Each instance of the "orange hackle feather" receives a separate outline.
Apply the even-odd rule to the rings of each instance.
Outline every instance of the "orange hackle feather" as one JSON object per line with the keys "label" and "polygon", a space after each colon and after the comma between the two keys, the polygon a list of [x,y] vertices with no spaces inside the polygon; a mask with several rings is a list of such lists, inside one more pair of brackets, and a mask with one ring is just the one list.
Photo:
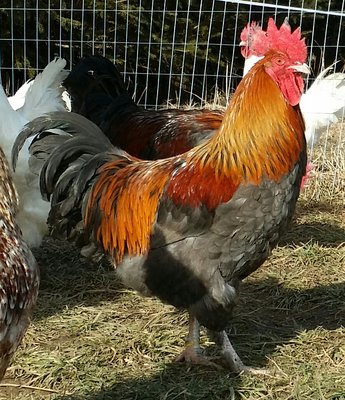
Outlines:
{"label": "orange hackle feather", "polygon": [[[287,103],[279,87],[272,79],[268,79],[263,64],[259,62],[254,80],[251,72],[242,80],[232,99],[230,111],[226,114],[218,135],[213,137],[208,144],[206,152],[204,147],[199,147],[194,156],[200,159],[204,165],[212,166],[216,172],[231,176],[234,182],[250,182],[258,185],[264,177],[278,182],[282,176],[290,171],[291,167],[298,161],[302,147],[305,143],[304,134],[304,122],[299,107],[293,107]],[[260,105],[257,101],[257,93],[260,93]]]}
{"label": "orange hackle feather", "polygon": [[94,185],[89,198],[85,219],[86,226],[90,223],[91,217],[96,212],[100,213],[101,223],[94,227],[95,238],[102,246],[104,250],[112,255],[117,263],[121,262],[124,254],[133,255],[138,255],[146,253],[149,247],[151,231],[155,220],[161,194],[174,166],[172,163],[146,162],[128,163],[128,160],[105,163],[99,170],[99,178]]}

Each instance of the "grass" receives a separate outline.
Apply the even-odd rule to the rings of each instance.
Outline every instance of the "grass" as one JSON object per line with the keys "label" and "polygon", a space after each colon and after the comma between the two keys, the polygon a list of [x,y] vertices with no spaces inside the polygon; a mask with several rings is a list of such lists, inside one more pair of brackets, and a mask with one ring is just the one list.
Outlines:
{"label": "grass", "polygon": [[[0,400],[80,400],[133,399],[144,400],[217,399],[336,400],[345,399],[345,153],[345,135],[338,139],[345,126],[338,125],[314,153],[316,168],[308,188],[302,193],[292,228],[286,234],[273,254],[263,267],[244,282],[241,298],[228,334],[245,362],[254,366],[271,368],[272,376],[233,376],[226,370],[196,367],[174,363],[173,359],[183,348],[183,338],[187,331],[186,315],[153,299],[140,297],[120,284],[110,268],[80,262],[76,249],[71,246],[49,240],[36,253],[42,269],[42,281],[39,299],[30,328],[0,387]],[[203,345],[212,356],[216,346],[203,334]]]}

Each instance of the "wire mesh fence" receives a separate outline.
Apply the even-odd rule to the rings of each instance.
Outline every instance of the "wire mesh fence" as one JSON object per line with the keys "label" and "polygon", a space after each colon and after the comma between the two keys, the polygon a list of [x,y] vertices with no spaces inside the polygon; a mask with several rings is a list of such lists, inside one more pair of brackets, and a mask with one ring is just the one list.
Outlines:
{"label": "wire mesh fence", "polygon": [[[148,107],[156,106],[168,100],[181,104],[187,102],[202,103],[211,99],[217,87],[228,98],[242,76],[243,60],[238,50],[239,35],[244,25],[251,19],[266,23],[268,16],[274,16],[280,24],[287,15],[292,26],[301,26],[309,47],[309,62],[316,74],[322,67],[345,58],[345,27],[344,14],[345,0],[305,0],[301,1],[285,0],[259,1],[183,0],[67,0],[2,0],[0,8],[0,54],[2,81],[11,95],[23,81],[42,69],[56,55],[67,58],[70,68],[81,56],[97,53],[114,60],[122,73],[135,100]],[[341,68],[340,62],[336,68]]]}

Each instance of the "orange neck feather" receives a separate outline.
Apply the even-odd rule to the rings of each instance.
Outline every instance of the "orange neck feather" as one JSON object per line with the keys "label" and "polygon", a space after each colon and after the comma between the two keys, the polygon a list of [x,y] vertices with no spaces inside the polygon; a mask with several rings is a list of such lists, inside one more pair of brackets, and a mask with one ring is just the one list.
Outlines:
{"label": "orange neck feather", "polygon": [[[230,176],[237,182],[251,182],[257,185],[264,176],[277,182],[285,174],[289,172],[298,160],[301,152],[305,148],[304,127],[304,121],[298,106],[293,107],[287,103],[276,83],[271,79],[265,71],[263,65],[255,67],[255,76],[249,73],[242,81],[232,99],[231,104],[224,117],[222,125],[218,133],[204,146],[196,148],[190,160],[198,159],[202,165],[214,168],[216,174]],[[260,99],[258,103],[258,93]]]}

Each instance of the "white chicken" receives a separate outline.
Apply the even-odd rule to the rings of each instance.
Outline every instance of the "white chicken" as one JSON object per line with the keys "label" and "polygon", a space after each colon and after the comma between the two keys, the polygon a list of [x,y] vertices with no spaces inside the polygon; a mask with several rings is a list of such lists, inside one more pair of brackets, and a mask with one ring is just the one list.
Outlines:
{"label": "white chicken", "polygon": [[312,148],[316,144],[319,139],[321,134],[332,124],[340,120],[344,117],[345,105],[345,73],[330,73],[333,68],[333,64],[320,73],[305,94],[303,94],[300,103],[300,107],[304,117],[306,125],[306,129],[305,134],[308,146]]}
{"label": "white chicken", "polygon": [[[35,79],[24,84],[17,98],[11,98],[12,107],[1,85],[0,90],[0,145],[3,149],[5,154],[8,159],[10,158],[13,144],[18,134],[29,121],[50,111],[61,111],[66,110],[66,105],[61,96],[63,91],[61,84],[69,72],[64,69],[66,62],[64,59],[58,58],[49,63],[42,72]],[[13,176],[14,182],[18,190],[20,203],[17,218],[17,222],[21,229],[25,240],[30,247],[36,247],[40,245],[44,235],[46,234],[48,230],[46,222],[50,204],[42,200],[39,189],[37,176],[30,172],[28,164],[29,157],[28,144],[21,155],[18,166]],[[13,108],[18,106],[25,90],[26,92],[23,105],[16,110]]]}

